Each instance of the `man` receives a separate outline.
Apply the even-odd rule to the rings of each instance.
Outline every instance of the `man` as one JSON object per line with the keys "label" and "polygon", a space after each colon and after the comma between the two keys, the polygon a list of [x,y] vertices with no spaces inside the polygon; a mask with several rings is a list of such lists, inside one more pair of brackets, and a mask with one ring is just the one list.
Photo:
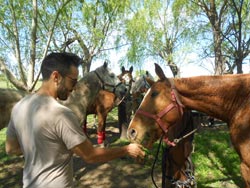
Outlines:
{"label": "man", "polygon": [[6,146],[6,153],[19,155],[23,154],[25,159],[23,177],[23,187],[28,188],[64,188],[72,187],[73,183],[73,169],[72,158],[74,152],[88,163],[106,162],[123,156],[128,155],[134,158],[143,158],[145,154],[142,150],[141,146],[136,144],[130,144],[122,147],[112,148],[94,148],[81,129],[77,118],[71,110],[57,102],[57,99],[66,100],[76,85],[78,76],[78,67],[82,60],[76,55],[68,53],[51,53],[42,61],[41,71],[43,78],[42,86],[36,93],[27,96],[21,100],[13,107],[9,124],[7,129]]}

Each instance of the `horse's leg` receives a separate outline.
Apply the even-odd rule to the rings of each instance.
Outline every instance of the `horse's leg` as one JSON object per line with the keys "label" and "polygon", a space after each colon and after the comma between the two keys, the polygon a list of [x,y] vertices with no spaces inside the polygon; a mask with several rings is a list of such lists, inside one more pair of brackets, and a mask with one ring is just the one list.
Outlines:
{"label": "horse's leg", "polygon": [[94,120],[93,125],[96,129],[98,126],[96,122],[97,120],[96,121],[97,117],[97,116],[98,115],[94,114]]}
{"label": "horse's leg", "polygon": [[82,124],[82,129],[85,134],[87,134],[87,120],[85,119]]}
{"label": "horse's leg", "polygon": [[250,168],[249,164],[248,164],[245,162],[241,162],[240,168],[241,166],[241,171],[244,181],[245,179],[246,188],[250,188],[250,177],[249,176],[250,172]]}
{"label": "horse's leg", "polygon": [[81,120],[80,125],[83,125],[81,126],[82,130],[87,137],[90,138],[88,134],[87,127],[87,120],[86,119],[82,121]]}
{"label": "horse's leg", "polygon": [[130,98],[127,100],[126,105],[126,116],[127,122],[130,122],[131,121],[132,113],[132,107],[133,109],[132,104],[132,99],[130,95]]}
{"label": "horse's leg", "polygon": [[105,122],[107,114],[103,114],[99,112],[97,114],[98,118],[98,122],[97,133],[98,138],[97,141],[98,144],[103,144],[103,142],[104,142],[106,138],[105,127]]}
{"label": "horse's leg", "polygon": [[241,173],[246,185],[246,188],[250,188],[250,157],[249,153],[250,149],[250,140],[249,138],[246,140],[244,140],[244,143],[239,144],[241,159],[240,170],[241,168]]}
{"label": "horse's leg", "polygon": [[241,162],[240,167],[242,176],[245,182],[246,186],[246,188],[250,188],[250,157],[249,153],[250,149],[250,124],[246,123],[246,119],[247,121],[249,117],[239,116],[241,118],[236,120],[237,124],[232,124],[230,127],[230,134],[233,146],[240,156]]}
{"label": "horse's leg", "polygon": [[126,108],[126,104],[125,100],[121,102],[118,106],[118,118],[119,128],[120,138],[125,138],[126,140],[127,136],[127,128],[128,124],[127,119]]}

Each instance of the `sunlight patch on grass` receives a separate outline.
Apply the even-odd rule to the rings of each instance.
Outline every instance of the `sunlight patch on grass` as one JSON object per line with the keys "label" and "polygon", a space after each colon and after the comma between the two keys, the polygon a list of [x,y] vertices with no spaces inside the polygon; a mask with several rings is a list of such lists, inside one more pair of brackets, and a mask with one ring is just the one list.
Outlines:
{"label": "sunlight patch on grass", "polygon": [[[197,179],[198,183],[198,187],[226,187],[223,185],[226,181],[227,186],[230,184],[229,181],[233,184],[239,180],[240,174],[240,162],[239,158],[237,154],[230,144],[230,140],[228,132],[223,130],[216,130],[210,129],[212,130],[205,130],[195,135],[195,141],[194,139],[195,147],[195,151],[192,155],[193,162],[195,163],[195,175]],[[238,187],[235,185],[231,185],[228,187]]]}

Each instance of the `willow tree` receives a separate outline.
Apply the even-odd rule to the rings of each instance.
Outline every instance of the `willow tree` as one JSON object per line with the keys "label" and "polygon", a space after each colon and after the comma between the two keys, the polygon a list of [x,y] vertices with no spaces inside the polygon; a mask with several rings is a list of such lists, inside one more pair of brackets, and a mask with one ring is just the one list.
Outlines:
{"label": "willow tree", "polygon": [[119,1],[113,0],[103,1],[99,0],[91,1],[80,1],[64,0],[59,2],[54,0],[48,1],[35,0],[31,1],[25,0],[16,1],[12,0],[9,1],[1,0],[1,15],[0,22],[1,26],[0,31],[1,33],[0,38],[1,50],[0,69],[7,77],[14,86],[19,89],[29,91],[33,90],[38,79],[41,60],[45,57],[48,52],[55,51],[70,51],[77,54],[83,58],[83,71],[88,72],[94,58],[105,58],[111,49],[117,48],[119,44],[119,31],[124,12],[129,6],[129,1]]}
{"label": "willow tree", "polygon": [[0,3],[1,8],[0,13],[1,13],[0,22],[1,27],[0,30],[1,33],[0,38],[0,71],[4,73],[9,81],[19,90],[32,91],[39,77],[39,73],[41,60],[45,57],[50,48],[51,41],[54,35],[55,28],[57,27],[58,19],[66,10],[67,5],[69,4],[71,0],[64,0],[59,3],[56,1],[44,1],[32,0],[34,1],[22,0],[18,1],[12,0],[7,1],[1,0]]}
{"label": "willow tree", "polygon": [[[116,0],[109,0],[105,1],[99,0],[93,1],[86,1],[82,6],[81,10],[75,10],[75,15],[65,15],[66,19],[70,19],[71,21],[64,24],[61,30],[61,36],[65,39],[65,43],[58,43],[57,46],[61,46],[62,50],[71,50],[76,51],[82,55],[83,59],[83,73],[90,71],[91,64],[94,59],[101,58],[105,59],[105,58],[109,57],[109,51],[119,48],[121,36],[120,35],[121,31],[119,31],[123,29],[122,21],[125,13],[130,4],[129,0],[118,1]],[[69,12],[73,12],[73,8],[72,10]]]}
{"label": "willow tree", "polygon": [[[188,34],[193,34],[195,29],[191,27],[190,23],[192,24],[188,11],[174,2],[170,0],[146,0],[144,1],[137,1],[131,6],[132,12],[128,17],[126,24],[126,36],[128,41],[130,41],[130,45],[128,49],[127,57],[127,61],[132,62],[139,65],[147,59],[153,58],[159,62],[163,62],[169,66],[174,76],[180,76],[180,70],[177,62],[184,62],[185,56],[179,54],[187,54],[187,46],[192,43],[192,37]],[[186,42],[189,35],[189,43]],[[193,29],[193,32],[190,30]]]}

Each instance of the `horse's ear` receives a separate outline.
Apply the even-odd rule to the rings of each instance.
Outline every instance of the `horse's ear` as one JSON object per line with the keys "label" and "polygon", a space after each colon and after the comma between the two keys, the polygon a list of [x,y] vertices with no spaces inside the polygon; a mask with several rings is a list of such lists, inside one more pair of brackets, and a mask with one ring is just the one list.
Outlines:
{"label": "horse's ear", "polygon": [[122,73],[126,72],[125,71],[125,67],[123,65],[121,69]]}
{"label": "horse's ear", "polygon": [[107,61],[104,61],[103,67],[106,68],[107,68],[108,64]]}
{"label": "horse's ear", "polygon": [[151,86],[156,82],[148,77],[146,77],[146,80],[150,86]]}
{"label": "horse's ear", "polygon": [[129,70],[130,73],[134,72],[133,71],[133,66],[131,66]]}
{"label": "horse's ear", "polygon": [[160,80],[164,80],[167,79],[162,69],[159,65],[155,63],[155,72],[157,76],[158,76]]}

